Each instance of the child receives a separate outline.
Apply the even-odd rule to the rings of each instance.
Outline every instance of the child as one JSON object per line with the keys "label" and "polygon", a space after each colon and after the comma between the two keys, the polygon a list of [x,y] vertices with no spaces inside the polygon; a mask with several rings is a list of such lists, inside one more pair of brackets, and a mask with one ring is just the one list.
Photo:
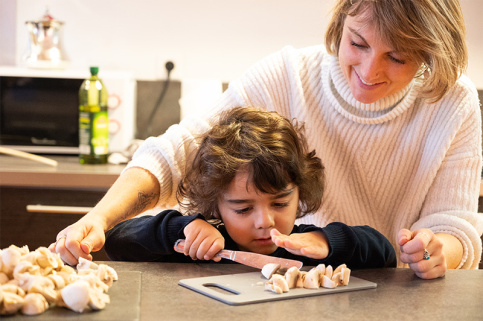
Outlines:
{"label": "child", "polygon": [[[175,210],[165,210],[155,216],[143,216],[122,222],[107,233],[105,247],[107,253],[112,260],[139,261],[168,261],[185,262],[198,259],[221,261],[215,254],[222,249],[240,250],[300,260],[306,265],[328,264],[336,266],[345,262],[351,269],[396,266],[395,252],[389,241],[380,233],[367,226],[350,227],[341,223],[332,223],[322,228],[311,225],[294,225],[296,219],[316,211],[321,205],[324,183],[324,172],[320,159],[315,156],[315,151],[307,152],[307,143],[302,134],[303,126],[295,125],[275,112],[269,112],[247,107],[238,107],[223,112],[214,126],[201,137],[200,147],[178,188],[177,195],[180,206],[186,211],[186,216]],[[185,255],[175,252],[173,248],[175,241],[181,238],[185,239]]]}

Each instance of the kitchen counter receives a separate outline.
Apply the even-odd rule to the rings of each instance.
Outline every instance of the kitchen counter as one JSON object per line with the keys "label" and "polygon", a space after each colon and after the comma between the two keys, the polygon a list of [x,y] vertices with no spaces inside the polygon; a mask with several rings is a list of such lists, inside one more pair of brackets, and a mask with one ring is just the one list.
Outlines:
{"label": "kitchen counter", "polygon": [[[78,314],[68,311],[69,315],[63,314],[64,320],[69,316],[78,320],[138,320],[142,321],[155,320],[263,320],[423,320],[481,320],[483,313],[483,292],[481,288],[483,281],[483,270],[449,270],[445,277],[433,280],[423,280],[416,277],[410,269],[380,269],[353,271],[352,276],[377,283],[377,288],[356,291],[236,306],[228,305],[178,285],[180,279],[250,272],[258,270],[237,264],[153,263],[102,262],[114,267],[120,276],[139,271],[141,282],[123,283],[121,279],[115,283],[109,292],[121,293],[121,296],[111,296],[111,303],[102,311],[92,313]],[[130,301],[129,313],[119,319],[119,311],[114,307],[127,297]],[[27,320],[46,319],[48,311],[43,315],[32,317],[17,315],[5,320]],[[57,320],[52,312],[50,320]],[[262,286],[259,291],[264,291]]]}
{"label": "kitchen counter", "polygon": [[107,190],[111,186],[123,170],[126,165],[114,165],[110,164],[92,165],[80,165],[78,156],[45,156],[58,162],[58,167],[49,166],[45,164],[22,158],[5,155],[0,155],[0,186],[7,186],[42,187],[103,189]]}

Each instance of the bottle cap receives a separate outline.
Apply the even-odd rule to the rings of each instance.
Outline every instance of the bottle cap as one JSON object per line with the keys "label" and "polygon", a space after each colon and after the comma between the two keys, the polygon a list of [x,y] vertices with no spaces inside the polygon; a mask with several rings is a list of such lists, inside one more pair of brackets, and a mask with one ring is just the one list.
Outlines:
{"label": "bottle cap", "polygon": [[91,75],[95,76],[96,75],[98,74],[99,68],[96,66],[91,66],[90,69]]}

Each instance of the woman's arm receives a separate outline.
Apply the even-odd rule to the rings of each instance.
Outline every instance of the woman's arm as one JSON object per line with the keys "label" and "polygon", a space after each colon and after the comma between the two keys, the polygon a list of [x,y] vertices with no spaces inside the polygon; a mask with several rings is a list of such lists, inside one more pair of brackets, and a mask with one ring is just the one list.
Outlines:
{"label": "woman's arm", "polygon": [[79,256],[88,259],[92,259],[90,253],[101,249],[104,244],[105,238],[105,232],[118,223],[137,215],[151,208],[156,204],[160,192],[158,180],[146,170],[135,167],[127,170],[119,177],[98,204],[88,213],[78,221],[59,232],[57,238],[57,242],[51,245],[50,249],[59,253],[64,261],[71,265],[77,264]]}

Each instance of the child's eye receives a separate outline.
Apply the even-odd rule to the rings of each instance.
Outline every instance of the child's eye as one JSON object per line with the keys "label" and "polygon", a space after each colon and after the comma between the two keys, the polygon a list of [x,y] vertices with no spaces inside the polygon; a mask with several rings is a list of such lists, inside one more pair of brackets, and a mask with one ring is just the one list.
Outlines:
{"label": "child's eye", "polygon": [[241,209],[237,210],[235,210],[233,211],[237,214],[245,214],[247,213],[252,209],[249,207]]}
{"label": "child's eye", "polygon": [[286,207],[290,204],[287,202],[283,202],[285,203],[274,203],[274,206],[282,208],[285,207]]}

